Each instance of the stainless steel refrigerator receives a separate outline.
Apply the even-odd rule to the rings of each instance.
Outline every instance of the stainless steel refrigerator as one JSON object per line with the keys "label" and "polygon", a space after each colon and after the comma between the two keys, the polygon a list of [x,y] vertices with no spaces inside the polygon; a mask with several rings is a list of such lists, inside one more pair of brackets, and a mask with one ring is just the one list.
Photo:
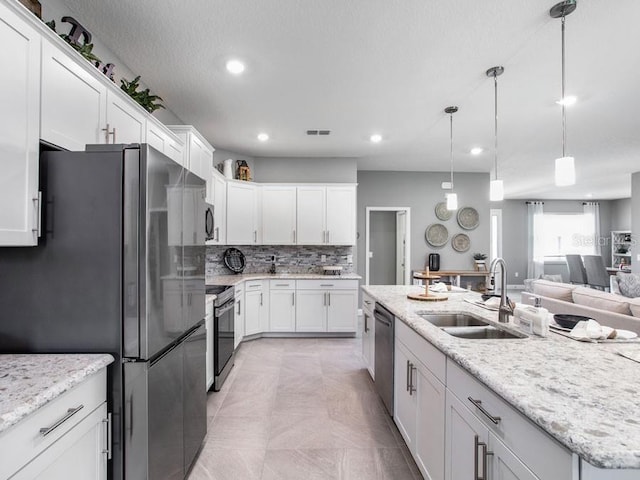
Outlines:
{"label": "stainless steel refrigerator", "polygon": [[148,145],[90,145],[85,152],[42,151],[40,161],[40,188],[42,192],[42,234],[37,247],[0,248],[0,352],[110,352],[117,360],[108,370],[108,402],[113,421],[113,458],[109,464],[109,477],[117,480],[168,479],[184,478],[200,447],[206,431],[205,336],[203,321],[205,314],[205,236],[204,213],[205,182]]}

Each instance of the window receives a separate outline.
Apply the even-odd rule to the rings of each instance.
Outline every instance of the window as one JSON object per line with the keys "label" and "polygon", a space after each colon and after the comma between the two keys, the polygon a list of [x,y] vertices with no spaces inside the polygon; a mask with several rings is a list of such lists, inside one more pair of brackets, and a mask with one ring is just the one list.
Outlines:
{"label": "window", "polygon": [[591,255],[596,253],[594,220],[592,216],[581,213],[577,214],[546,213],[537,217],[535,221],[542,221],[542,225],[541,250],[545,258],[552,257],[559,257],[569,254]]}

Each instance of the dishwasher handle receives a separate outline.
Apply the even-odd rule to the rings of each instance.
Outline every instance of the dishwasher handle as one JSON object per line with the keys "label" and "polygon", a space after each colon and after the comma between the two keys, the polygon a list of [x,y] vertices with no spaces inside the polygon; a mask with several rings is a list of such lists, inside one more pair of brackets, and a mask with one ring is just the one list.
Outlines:
{"label": "dishwasher handle", "polygon": [[387,319],[386,315],[378,310],[374,310],[374,315],[376,322],[380,322],[388,327],[392,327],[392,323],[390,319]]}

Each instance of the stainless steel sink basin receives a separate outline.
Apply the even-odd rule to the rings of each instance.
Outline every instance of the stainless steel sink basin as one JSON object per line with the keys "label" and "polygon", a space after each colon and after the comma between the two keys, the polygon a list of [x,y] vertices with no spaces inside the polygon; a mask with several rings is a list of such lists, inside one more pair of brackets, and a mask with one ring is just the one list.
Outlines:
{"label": "stainless steel sink basin", "polygon": [[418,313],[419,316],[436,326],[445,328],[448,327],[459,327],[482,326],[488,326],[489,323],[477,317],[468,314],[460,313]]}
{"label": "stainless steel sink basin", "polygon": [[513,339],[526,338],[526,335],[499,329],[488,325],[486,326],[458,327],[449,327],[442,328],[443,331],[455,337],[469,339]]}

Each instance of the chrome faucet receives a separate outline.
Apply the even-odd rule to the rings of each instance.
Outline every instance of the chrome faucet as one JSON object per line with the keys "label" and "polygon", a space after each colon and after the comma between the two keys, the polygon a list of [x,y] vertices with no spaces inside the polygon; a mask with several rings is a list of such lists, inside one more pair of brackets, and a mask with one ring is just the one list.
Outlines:
{"label": "chrome faucet", "polygon": [[495,277],[497,266],[500,265],[501,269],[501,292],[498,316],[498,321],[501,323],[509,323],[509,316],[513,315],[514,312],[512,307],[506,294],[506,290],[507,274],[505,261],[499,257],[491,261],[490,270],[491,277],[495,284]]}

